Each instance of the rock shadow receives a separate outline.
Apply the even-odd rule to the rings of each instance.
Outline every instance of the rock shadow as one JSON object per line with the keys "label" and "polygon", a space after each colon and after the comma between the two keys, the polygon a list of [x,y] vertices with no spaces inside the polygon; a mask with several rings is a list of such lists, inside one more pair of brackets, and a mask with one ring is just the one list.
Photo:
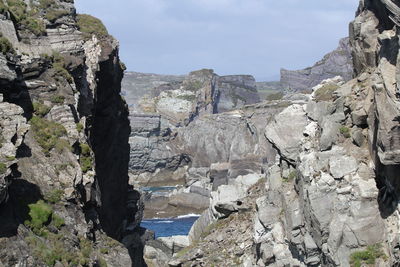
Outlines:
{"label": "rock shadow", "polygon": [[29,209],[28,205],[36,202],[43,197],[38,186],[27,181],[22,179],[13,179],[8,189],[9,197],[7,202],[0,205],[0,238],[7,237],[11,237],[17,235],[17,230],[20,224],[23,224],[25,220],[29,219]]}

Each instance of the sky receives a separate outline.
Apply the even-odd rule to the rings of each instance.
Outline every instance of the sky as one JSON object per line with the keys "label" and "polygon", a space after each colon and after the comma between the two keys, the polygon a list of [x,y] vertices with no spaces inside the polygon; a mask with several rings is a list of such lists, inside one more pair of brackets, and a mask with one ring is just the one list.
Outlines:
{"label": "sky", "polygon": [[186,74],[194,70],[205,68],[213,68],[218,75],[241,74],[252,74],[258,81],[279,80],[279,68],[292,69],[301,69],[312,65],[326,54],[336,48],[340,38],[348,36],[348,24],[354,17],[359,0],[113,0],[75,0],[77,12],[90,14],[101,19],[111,34],[120,41],[120,57],[130,71],[164,74]]}

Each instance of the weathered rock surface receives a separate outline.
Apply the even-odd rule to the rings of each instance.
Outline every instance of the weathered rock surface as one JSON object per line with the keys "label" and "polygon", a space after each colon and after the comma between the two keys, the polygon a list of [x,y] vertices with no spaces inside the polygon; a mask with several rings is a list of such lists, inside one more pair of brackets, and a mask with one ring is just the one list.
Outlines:
{"label": "weathered rock surface", "polygon": [[338,48],[332,52],[324,56],[324,58],[311,67],[301,70],[292,71],[284,69],[281,69],[281,79],[280,81],[283,88],[290,91],[299,91],[308,90],[317,85],[323,80],[337,76],[341,76],[346,81],[347,81],[353,78],[353,64],[350,45],[348,37],[340,40]]}
{"label": "weathered rock surface", "polygon": [[287,161],[291,162],[295,162],[297,157],[299,153],[299,145],[301,140],[303,136],[303,132],[307,124],[307,118],[303,106],[299,105],[291,105],[282,112],[276,116],[274,118],[272,122],[268,124],[265,133],[266,138],[279,150],[281,154]]}
{"label": "weathered rock surface", "polygon": [[[396,14],[396,3],[385,1],[361,1],[356,20],[351,25],[350,39],[355,71],[358,77],[345,83],[338,77],[331,78],[314,87],[313,92],[306,104],[293,104],[274,116],[265,127],[265,136],[273,145],[278,155],[265,166],[266,182],[261,191],[253,196],[251,188],[246,195],[236,189],[233,179],[228,185],[220,185],[211,192],[212,200],[209,208],[193,226],[190,234],[191,245],[184,255],[177,255],[169,262],[170,266],[206,265],[211,262],[239,266],[354,266],[358,258],[360,264],[372,264],[376,266],[395,266],[399,264],[399,257],[397,248],[399,184],[396,178],[399,169],[397,141],[398,119],[398,38],[394,24],[396,16],[389,18],[387,14]],[[367,251],[374,251],[375,256],[368,261],[359,257],[360,253],[371,253]],[[215,170],[215,177],[232,167],[220,165]],[[246,208],[238,208],[239,201],[243,205],[254,208],[249,215]],[[217,246],[225,248],[217,256],[214,252]],[[244,220],[244,214],[251,218],[251,222]],[[236,241],[231,241],[231,235],[237,235]],[[251,234],[244,229],[252,228]]]}
{"label": "weathered rock surface", "polygon": [[[85,32],[83,25],[77,22],[78,18],[72,1],[17,1],[3,1],[0,17],[0,32],[13,48],[0,53],[0,205],[0,266],[11,266],[136,266],[142,266],[143,234],[139,228],[143,206],[138,192],[128,186],[129,136],[130,131],[128,109],[120,94],[123,72],[118,54],[118,42],[108,35],[81,33],[78,28]],[[124,245],[117,241],[127,236],[139,237]],[[16,4],[27,20],[16,20]]]}
{"label": "weathered rock surface", "polygon": [[[166,75],[152,74],[148,73],[130,72],[125,72],[122,82],[122,94],[127,102],[130,109],[131,113],[136,113],[141,112],[138,105],[141,99],[146,95],[155,96],[153,89],[159,87],[163,85],[171,84],[175,84],[181,82],[185,79],[185,76]],[[132,125],[136,125],[133,122]]]}

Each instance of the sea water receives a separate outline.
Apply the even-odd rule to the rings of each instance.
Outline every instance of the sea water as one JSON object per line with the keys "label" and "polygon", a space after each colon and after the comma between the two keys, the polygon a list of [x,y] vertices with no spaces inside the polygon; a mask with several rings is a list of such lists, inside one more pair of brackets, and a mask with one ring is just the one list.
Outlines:
{"label": "sea water", "polygon": [[[177,235],[188,235],[191,228],[194,223],[199,217],[199,215],[193,214],[189,214],[187,215],[180,216],[173,218],[162,218],[146,219],[141,222],[141,226],[155,232],[155,237],[165,237]],[[146,192],[150,192],[154,195],[159,196],[168,196],[170,192],[171,192],[177,188],[177,186],[161,186],[157,187],[142,187],[141,190]]]}
{"label": "sea water", "polygon": [[190,215],[179,216],[175,218],[153,219],[143,220],[141,224],[142,227],[149,229],[155,232],[155,238],[162,237],[167,237],[177,235],[188,235],[190,229],[194,223],[199,217],[199,215],[189,214]]}

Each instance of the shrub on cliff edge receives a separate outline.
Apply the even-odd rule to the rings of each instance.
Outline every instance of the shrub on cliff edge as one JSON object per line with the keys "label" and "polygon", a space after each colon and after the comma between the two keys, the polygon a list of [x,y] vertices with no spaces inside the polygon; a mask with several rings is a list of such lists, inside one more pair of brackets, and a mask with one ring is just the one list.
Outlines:
{"label": "shrub on cliff edge", "polygon": [[108,36],[108,32],[101,20],[90,15],[84,14],[78,14],[77,17],[77,23],[79,30],[83,33],[85,38],[87,39],[91,38],[92,34],[96,35],[98,38],[102,38]]}

